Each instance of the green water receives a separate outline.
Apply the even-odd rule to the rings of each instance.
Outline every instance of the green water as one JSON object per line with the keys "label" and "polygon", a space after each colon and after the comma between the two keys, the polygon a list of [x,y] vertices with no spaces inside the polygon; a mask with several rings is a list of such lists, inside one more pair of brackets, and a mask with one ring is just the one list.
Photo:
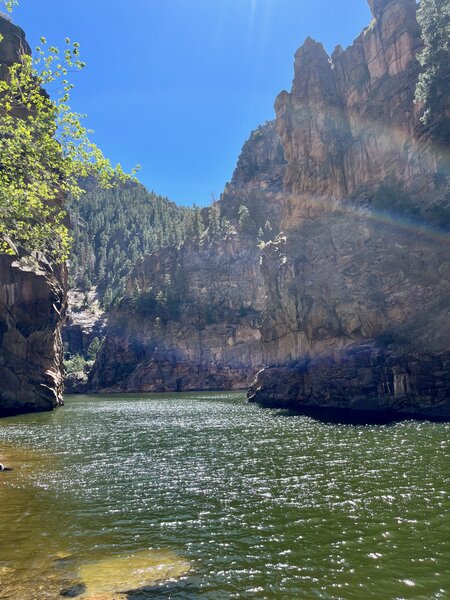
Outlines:
{"label": "green water", "polygon": [[11,473],[0,473],[0,599],[22,600],[58,598],[60,589],[96,563],[149,550],[190,565],[190,572],[159,584],[124,596],[133,600],[160,598],[189,599],[265,598],[272,599],[450,599],[450,424],[407,421],[387,426],[357,426],[324,423],[313,419],[246,404],[242,394],[191,394],[113,397],[68,397],[67,406],[52,413],[14,417],[0,421],[0,456],[17,468]]}

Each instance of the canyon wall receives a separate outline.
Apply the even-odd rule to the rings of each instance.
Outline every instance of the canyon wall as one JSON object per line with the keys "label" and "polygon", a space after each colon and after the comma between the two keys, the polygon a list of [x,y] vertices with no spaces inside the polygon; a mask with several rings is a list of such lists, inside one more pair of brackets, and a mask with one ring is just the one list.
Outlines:
{"label": "canyon wall", "polygon": [[282,227],[286,234],[265,248],[262,265],[268,297],[261,329],[264,362],[271,366],[260,373],[249,391],[250,399],[265,405],[299,407],[329,407],[391,411],[430,416],[450,415],[449,329],[450,255],[447,149],[434,144],[420,120],[421,107],[414,103],[414,94],[420,67],[416,57],[421,45],[414,0],[382,0],[370,3],[375,20],[346,51],[338,47],[330,58],[321,45],[309,39],[296,55],[294,84],[290,93],[282,92],[276,101],[276,126],[283,145],[287,165],[284,180],[285,200]]}
{"label": "canyon wall", "polygon": [[[63,380],[61,371],[63,357],[60,330],[66,307],[66,266],[50,264],[42,257],[35,258],[24,256],[20,258],[0,255],[0,416],[24,412],[49,410],[63,402]],[[3,38],[0,44],[0,77],[6,77],[8,66],[16,62],[22,52],[30,52],[23,31],[4,18],[0,16],[0,33]]]}
{"label": "canyon wall", "polygon": [[[110,315],[106,338],[90,376],[90,385],[96,391],[167,391],[236,389],[248,387],[261,364],[259,317],[264,298],[264,288],[258,262],[259,249],[254,238],[230,233],[223,238],[200,245],[192,242],[186,243],[180,248],[167,248],[152,254],[138,263],[132,274],[130,284],[130,305],[121,307]],[[140,291],[134,304],[132,286]]]}
{"label": "canyon wall", "polygon": [[[321,44],[308,38],[295,55],[293,89],[281,92],[275,103],[276,118],[253,132],[243,148],[233,177],[219,200],[220,212],[231,221],[230,233],[210,244],[185,243],[180,250],[170,249],[155,253],[137,266],[128,284],[144,292],[165,288],[164,278],[178,279],[182,295],[174,299],[175,312],[160,319],[154,307],[140,312],[131,307],[118,309],[112,319],[90,383],[97,390],[149,391],[243,387],[263,365],[249,391],[249,398],[264,405],[300,408],[327,407],[398,412],[423,416],[450,416],[450,363],[447,343],[450,291],[450,208],[447,149],[437,145],[421,121],[422,107],[413,101],[420,68],[417,56],[422,47],[415,0],[369,0],[374,19],[348,49],[337,48],[329,57]],[[270,220],[273,240],[259,246],[255,234],[245,233],[239,222],[239,208],[244,204],[257,228]]]}
{"label": "canyon wall", "polygon": [[[202,240],[188,241],[178,249],[169,247],[155,252],[137,264],[130,277],[128,285],[129,296],[136,285],[142,298],[139,307],[125,302],[109,314],[106,336],[89,379],[88,389],[97,392],[148,392],[197,390],[246,389],[263,365],[260,328],[260,317],[264,304],[266,292],[260,266],[261,251],[257,237],[257,229],[269,219],[275,232],[279,231],[282,203],[282,184],[286,164],[280,140],[273,120],[253,131],[241,152],[233,177],[219,200],[221,216],[231,221],[225,230],[211,237],[208,232]],[[165,289],[169,293],[174,310],[168,312],[150,302],[148,296]],[[248,208],[254,231],[246,234],[238,226],[239,207],[243,205]]]}

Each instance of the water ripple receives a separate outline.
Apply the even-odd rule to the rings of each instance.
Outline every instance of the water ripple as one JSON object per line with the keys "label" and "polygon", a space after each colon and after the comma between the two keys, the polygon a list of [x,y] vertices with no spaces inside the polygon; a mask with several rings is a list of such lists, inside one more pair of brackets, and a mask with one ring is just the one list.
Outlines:
{"label": "water ripple", "polygon": [[332,425],[274,410],[264,410],[246,403],[241,394],[184,394],[157,396],[70,398],[66,407],[51,414],[16,417],[0,422],[0,453],[18,462],[12,477],[0,480],[1,523],[0,541],[0,599],[25,600],[10,581],[21,581],[22,587],[47,573],[47,588],[39,592],[39,598],[55,598],[55,558],[62,553],[71,557],[73,571],[83,565],[115,555],[157,549],[167,550],[189,562],[193,569],[179,580],[129,594],[130,600],[161,598],[345,599],[437,599],[450,597],[448,558],[450,554],[450,425],[439,423],[405,422],[381,426]]}

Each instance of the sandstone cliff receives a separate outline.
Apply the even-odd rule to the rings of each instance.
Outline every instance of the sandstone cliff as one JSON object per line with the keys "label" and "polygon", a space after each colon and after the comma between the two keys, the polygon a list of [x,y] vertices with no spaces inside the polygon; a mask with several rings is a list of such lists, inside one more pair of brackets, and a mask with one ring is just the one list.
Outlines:
{"label": "sandstone cliff", "polygon": [[[20,259],[0,255],[0,416],[22,412],[49,410],[62,403],[63,382],[61,372],[63,355],[60,329],[65,310],[66,271],[64,266],[50,265],[42,256],[36,259],[24,256]],[[0,16],[0,33],[3,37],[0,47],[0,77],[6,77],[8,66],[16,62],[21,53],[30,51],[22,30]]]}

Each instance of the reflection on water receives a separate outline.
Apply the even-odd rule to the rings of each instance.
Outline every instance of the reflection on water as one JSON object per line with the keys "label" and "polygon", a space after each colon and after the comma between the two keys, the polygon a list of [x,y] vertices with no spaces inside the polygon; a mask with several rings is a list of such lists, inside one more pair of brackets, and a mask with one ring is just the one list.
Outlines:
{"label": "reflection on water", "polygon": [[143,600],[158,598],[228,598],[421,599],[450,598],[450,517],[449,424],[405,422],[381,426],[354,426],[322,423],[311,418],[247,405],[241,394],[176,394],[163,396],[89,397],[68,398],[67,406],[53,413],[13,417],[0,421],[0,461],[15,468],[11,473],[0,473],[0,600],[33,600],[61,598]]}

